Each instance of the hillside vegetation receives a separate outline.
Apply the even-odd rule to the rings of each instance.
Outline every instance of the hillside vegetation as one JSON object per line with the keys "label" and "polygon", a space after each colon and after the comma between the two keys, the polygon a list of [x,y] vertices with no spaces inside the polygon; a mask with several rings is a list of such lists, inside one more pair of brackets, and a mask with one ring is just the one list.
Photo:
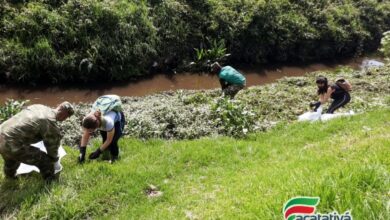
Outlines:
{"label": "hillside vegetation", "polygon": [[[143,97],[123,97],[124,111],[127,121],[125,129],[127,135],[137,138],[146,139],[152,138],[175,139],[192,139],[207,136],[215,136],[219,135],[241,137],[254,132],[267,130],[280,122],[295,121],[299,115],[309,110],[309,103],[318,99],[316,92],[315,78],[319,75],[325,75],[332,82],[341,77],[350,81],[353,87],[351,102],[336,112],[348,111],[352,110],[358,113],[390,105],[390,65],[381,68],[360,70],[341,67],[336,71],[319,72],[309,73],[301,77],[286,77],[275,83],[247,88],[239,92],[233,101],[221,98],[221,89],[195,91],[181,90],[164,92]],[[80,122],[85,115],[90,112],[91,103],[80,103],[76,108],[76,114],[71,119],[64,122],[63,129],[65,133],[64,142],[70,145],[74,145],[79,142],[80,134]]]}
{"label": "hillside vegetation", "polygon": [[163,0],[28,0],[0,0],[0,81],[5,82],[18,82],[24,84],[43,84],[52,83],[59,84],[65,82],[120,81],[144,76],[156,71],[167,71],[178,66],[183,70],[189,70],[184,67],[192,61],[199,63],[221,59],[226,54],[231,54],[229,63],[263,63],[323,60],[358,55],[363,52],[377,49],[383,32],[390,30],[390,2],[378,0],[336,0],[314,1],[288,0]]}

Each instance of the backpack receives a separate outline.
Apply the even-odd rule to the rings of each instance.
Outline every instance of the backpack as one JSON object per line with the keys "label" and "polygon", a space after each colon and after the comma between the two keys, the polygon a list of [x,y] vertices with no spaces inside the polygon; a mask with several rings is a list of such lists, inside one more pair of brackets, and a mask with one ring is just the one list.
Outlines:
{"label": "backpack", "polygon": [[350,83],[346,80],[342,78],[340,80],[339,78],[336,82],[336,85],[343,89],[344,90],[348,92],[352,91],[352,87]]}
{"label": "backpack", "polygon": [[122,103],[119,96],[115,95],[105,95],[100,97],[93,103],[92,108],[92,110],[93,112],[98,110],[104,115],[109,112],[111,111],[120,112],[122,111]]}

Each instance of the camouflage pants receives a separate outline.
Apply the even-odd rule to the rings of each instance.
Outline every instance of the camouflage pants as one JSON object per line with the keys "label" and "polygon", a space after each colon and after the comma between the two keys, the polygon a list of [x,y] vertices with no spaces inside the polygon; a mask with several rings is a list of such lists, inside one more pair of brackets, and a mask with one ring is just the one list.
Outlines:
{"label": "camouflage pants", "polygon": [[21,162],[22,163],[37,166],[39,169],[41,174],[44,179],[51,179],[55,178],[54,171],[54,164],[57,160],[57,158],[53,158],[48,155],[37,148],[27,144],[23,145],[19,144],[14,141],[7,141],[4,137],[0,135],[0,153],[4,160],[4,172],[6,177],[10,178],[14,178],[17,170]]}
{"label": "camouflage pants", "polygon": [[238,92],[244,88],[244,85],[236,85],[230,84],[226,86],[223,90],[223,92],[225,96],[229,96],[232,100]]}

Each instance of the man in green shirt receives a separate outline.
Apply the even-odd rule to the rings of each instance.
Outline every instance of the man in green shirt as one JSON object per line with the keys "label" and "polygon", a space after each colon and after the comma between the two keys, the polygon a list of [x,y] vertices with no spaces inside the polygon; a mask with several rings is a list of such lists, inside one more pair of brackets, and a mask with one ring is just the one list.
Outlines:
{"label": "man in green shirt", "polygon": [[[37,104],[29,106],[0,125],[0,153],[4,160],[4,172],[6,177],[10,178],[14,178],[20,163],[23,163],[36,166],[38,167],[43,178],[49,181],[55,178],[54,171],[54,165],[58,160],[58,150],[62,136],[58,123],[65,120],[74,113],[73,106],[68,102],[62,102],[55,110],[46,106]],[[47,153],[46,153],[30,145],[42,141],[43,141],[46,148]]]}
{"label": "man in green shirt", "polygon": [[218,74],[218,75],[222,89],[223,94],[229,96],[232,100],[236,94],[245,87],[246,84],[246,80],[244,76],[239,72],[232,67],[231,66],[227,66],[221,67],[219,63],[217,62],[216,62],[211,65],[211,71],[214,73]]}

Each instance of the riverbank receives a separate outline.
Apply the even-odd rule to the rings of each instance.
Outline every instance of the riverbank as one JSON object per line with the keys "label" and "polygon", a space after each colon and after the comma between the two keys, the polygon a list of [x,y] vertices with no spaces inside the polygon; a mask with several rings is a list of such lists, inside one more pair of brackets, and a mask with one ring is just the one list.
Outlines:
{"label": "riverbank", "polygon": [[[30,100],[30,104],[42,104],[54,107],[65,100],[74,103],[80,103],[93,102],[102,94],[116,94],[120,96],[145,96],[170,90],[190,90],[213,89],[219,88],[220,84],[218,78],[215,74],[205,73],[191,73],[190,72],[177,74],[158,74],[147,77],[142,77],[138,80],[118,83],[107,82],[74,84],[63,84],[59,86],[50,85],[37,87],[11,84],[0,84],[0,103],[4,103],[7,99],[22,100]],[[341,66],[349,67],[357,70],[362,68],[371,60],[383,61],[383,58],[377,54],[367,54],[358,58],[341,59],[333,62],[309,63],[282,63],[270,65],[239,65],[234,67],[244,74],[247,80],[247,86],[253,86],[262,85],[275,82],[280,78],[294,76],[302,76],[309,72],[320,71],[333,71],[337,69]]]}
{"label": "riverbank", "polygon": [[[64,168],[59,182],[48,186],[43,183],[39,174],[33,174],[15,181],[6,181],[0,171],[0,219],[190,219],[283,219],[282,206],[291,198],[297,196],[311,196],[320,197],[317,213],[332,213],[336,211],[341,214],[347,211],[356,219],[388,220],[390,216],[389,207],[389,142],[390,138],[389,129],[390,111],[383,109],[325,123],[299,123],[273,128],[269,132],[254,134],[245,139],[236,139],[225,137],[177,141],[152,140],[144,141],[126,138],[121,140],[121,158],[115,165],[102,161],[88,162],[81,166],[76,161],[79,151],[65,146],[68,155],[63,158],[62,164]],[[88,153],[97,148],[99,143],[95,143]]]}
{"label": "riverbank", "polygon": [[[219,89],[211,90],[192,91],[182,90],[161,93],[143,97],[123,97],[124,111],[127,120],[126,131],[127,136],[143,139],[155,138],[172,139],[192,139],[207,136],[212,137],[222,135],[241,137],[249,133],[266,130],[281,122],[288,122],[295,121],[298,115],[309,110],[308,104],[312,101],[317,99],[316,94],[315,79],[316,75],[325,75],[332,81],[342,76],[351,82],[353,86],[352,101],[342,111],[354,110],[357,114],[363,112],[390,105],[390,64],[380,68],[365,70],[355,70],[348,68],[343,68],[330,72],[320,72],[309,73],[301,77],[290,77],[281,79],[274,83],[266,85],[250,87],[238,93],[235,101],[224,100],[220,98],[221,93]],[[76,115],[64,123],[63,129],[65,134],[64,143],[73,146],[79,142],[80,134],[80,122],[82,118],[90,109],[90,103],[76,105]]]}

